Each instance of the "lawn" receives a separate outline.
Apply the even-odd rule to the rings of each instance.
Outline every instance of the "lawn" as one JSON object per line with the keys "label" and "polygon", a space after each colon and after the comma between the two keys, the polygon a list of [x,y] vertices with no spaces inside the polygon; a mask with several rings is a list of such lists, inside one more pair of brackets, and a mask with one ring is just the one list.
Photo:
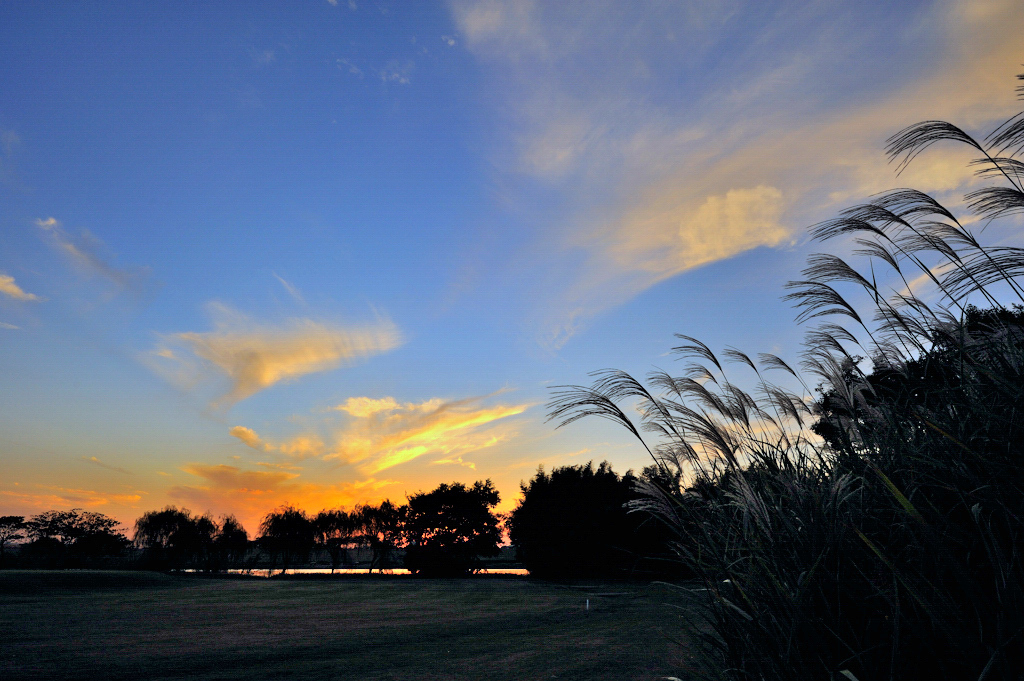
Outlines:
{"label": "lawn", "polygon": [[399,680],[659,679],[677,672],[683,649],[673,641],[680,633],[678,595],[664,586],[628,584],[567,587],[523,578],[490,577],[459,580],[421,580],[410,577],[287,579],[177,577],[150,573],[0,571],[0,679],[247,679],[262,678]]}

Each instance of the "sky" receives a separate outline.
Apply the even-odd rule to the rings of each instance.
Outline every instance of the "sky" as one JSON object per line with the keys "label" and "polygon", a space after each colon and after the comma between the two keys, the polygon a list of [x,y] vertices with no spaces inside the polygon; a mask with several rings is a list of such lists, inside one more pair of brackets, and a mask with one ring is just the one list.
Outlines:
{"label": "sky", "polygon": [[[980,135],[1022,108],[1013,91],[1024,62],[1024,6],[1013,0],[862,2],[727,0],[605,2],[305,0],[286,3],[1,3],[0,13],[0,514],[30,515],[49,509],[84,508],[113,516],[129,527],[140,514],[171,504],[216,516],[235,514],[252,534],[264,513],[288,503],[312,512],[428,491],[443,482],[492,479],[509,511],[536,469],[609,460],[619,473],[649,465],[646,451],[619,427],[590,419],[557,430],[546,418],[552,386],[589,383],[588,372],[614,366],[641,376],[654,368],[676,369],[674,333],[696,336],[711,346],[798,357],[802,332],[781,295],[813,250],[805,228],[879,191],[909,185],[956,206],[974,182],[963,149],[937,144],[899,176],[882,151],[887,136],[919,120],[944,119]],[[989,242],[1014,243],[1021,230],[992,229]]]}

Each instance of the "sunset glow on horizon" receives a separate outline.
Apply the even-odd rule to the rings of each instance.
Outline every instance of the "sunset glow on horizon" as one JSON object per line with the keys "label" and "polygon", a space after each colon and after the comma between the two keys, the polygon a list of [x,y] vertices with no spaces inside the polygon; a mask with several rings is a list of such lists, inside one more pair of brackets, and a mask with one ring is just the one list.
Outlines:
{"label": "sunset glow on horizon", "polygon": [[[453,481],[493,480],[508,512],[536,469],[609,460],[619,474],[651,463],[645,450],[616,425],[593,418],[556,430],[544,408],[554,385],[590,383],[590,372],[613,366],[640,376],[657,367],[674,371],[675,332],[697,337],[716,350],[728,346],[797,360],[802,332],[782,294],[813,250],[805,228],[874,193],[900,186],[920,188],[954,207],[977,181],[964,148],[938,143],[898,176],[882,152],[886,137],[917,120],[946,119],[972,132],[987,130],[1022,108],[1014,90],[1024,59],[1024,6],[1015,0],[818,3],[802,1],[606,2],[319,0],[210,6],[7,3],[0,7],[0,273],[0,516],[79,507],[113,516],[128,529],[142,513],[172,504],[217,517],[234,513],[252,535],[267,512],[288,503],[309,511],[394,500]],[[1018,222],[984,232],[989,243],[1022,245]]]}

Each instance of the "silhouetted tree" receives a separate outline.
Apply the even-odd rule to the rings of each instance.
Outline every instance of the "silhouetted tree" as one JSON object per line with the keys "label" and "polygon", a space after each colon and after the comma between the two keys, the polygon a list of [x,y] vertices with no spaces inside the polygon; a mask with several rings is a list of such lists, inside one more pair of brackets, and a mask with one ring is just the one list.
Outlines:
{"label": "silhouetted tree", "polygon": [[358,532],[358,542],[371,549],[371,572],[375,567],[380,570],[392,567],[394,553],[402,542],[403,519],[406,507],[395,506],[390,500],[385,500],[377,506],[367,505],[357,506],[352,516]]}
{"label": "silhouetted tree", "polygon": [[[620,476],[614,472],[608,462],[603,462],[595,469],[591,462],[585,465],[560,467],[547,474],[541,468],[529,483],[521,486],[523,498],[510,515],[508,523],[511,543],[516,546],[519,559],[532,574],[547,578],[568,579],[625,576],[637,569],[639,560],[656,558],[667,553],[667,535],[662,525],[646,514],[630,514],[626,505],[634,498],[635,477],[630,473]],[[678,477],[654,467],[644,471],[649,482],[667,487],[678,486]],[[652,571],[652,564],[642,566],[645,572]]]}
{"label": "silhouetted tree", "polygon": [[50,510],[32,517],[25,525],[28,534],[33,540],[28,553],[53,561],[68,558],[94,558],[120,555],[129,543],[122,533],[116,529],[119,525],[118,521],[103,514],[79,509],[74,509],[67,511]]}
{"label": "silhouetted tree", "polygon": [[478,568],[480,556],[498,556],[501,536],[498,519],[491,510],[501,499],[490,481],[478,481],[468,488],[461,483],[442,484],[429,493],[421,493],[409,497],[404,532],[407,544],[405,559],[406,567],[412,572],[426,576],[463,576]]}
{"label": "silhouetted tree", "polygon": [[54,539],[69,547],[79,539],[89,534],[108,533],[114,533],[116,527],[120,524],[115,520],[101,513],[86,511],[79,509],[73,509],[68,511],[49,510],[32,517],[27,524],[29,535],[36,539],[47,538]]}
{"label": "silhouetted tree", "polygon": [[216,557],[217,569],[225,565],[235,564],[244,558],[249,546],[248,534],[238,521],[232,514],[223,518],[213,541],[213,551]]}
{"label": "silhouetted tree", "polygon": [[153,566],[163,568],[180,568],[189,565],[204,566],[210,554],[218,528],[215,522],[208,516],[194,516],[186,509],[178,509],[172,505],[162,510],[148,512],[138,519],[135,526],[135,543],[146,552],[146,559]]}
{"label": "silhouetted tree", "polygon": [[129,539],[119,532],[98,532],[84,535],[75,542],[72,548],[72,554],[79,557],[93,559],[97,558],[122,556],[131,543]]}
{"label": "silhouetted tree", "polygon": [[8,543],[25,538],[25,521],[23,516],[8,515],[10,516],[0,516],[0,564],[2,564],[5,556],[5,547]]}
{"label": "silhouetted tree", "polygon": [[258,541],[263,549],[272,556],[275,563],[279,557],[282,562],[282,571],[287,570],[293,562],[303,562],[307,560],[315,542],[313,523],[303,511],[290,506],[284,506],[265,516],[261,524],[261,535]]}
{"label": "silhouetted tree", "polygon": [[355,541],[356,522],[350,514],[341,510],[322,510],[313,520],[314,529],[317,543],[328,551],[332,562],[332,571],[339,566],[343,552]]}

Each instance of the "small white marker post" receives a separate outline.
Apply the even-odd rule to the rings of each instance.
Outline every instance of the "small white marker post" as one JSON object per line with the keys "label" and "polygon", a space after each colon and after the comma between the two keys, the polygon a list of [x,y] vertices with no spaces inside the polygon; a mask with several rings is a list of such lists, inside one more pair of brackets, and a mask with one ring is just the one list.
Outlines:
{"label": "small white marker post", "polygon": [[586,599],[586,610],[589,611],[589,599]]}

